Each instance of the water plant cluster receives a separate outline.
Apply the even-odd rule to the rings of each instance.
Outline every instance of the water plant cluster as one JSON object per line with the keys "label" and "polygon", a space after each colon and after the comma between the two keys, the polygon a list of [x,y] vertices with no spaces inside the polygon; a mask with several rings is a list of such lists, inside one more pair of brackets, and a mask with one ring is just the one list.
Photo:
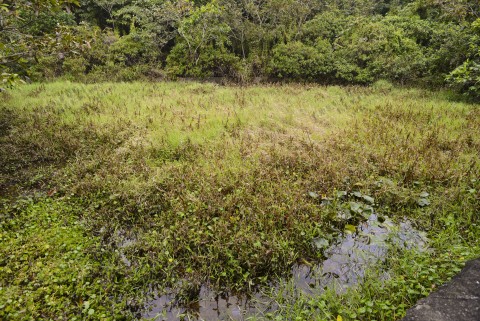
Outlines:
{"label": "water plant cluster", "polygon": [[[140,318],[153,292],[174,288],[180,304],[188,305],[198,299],[199,291],[205,284],[217,291],[252,293],[263,286],[288,277],[294,264],[315,265],[325,259],[325,251],[338,235],[353,234],[373,212],[396,223],[408,220],[416,230],[427,233],[429,251],[418,251],[392,246],[377,268],[369,271],[359,285],[342,292],[327,289],[312,297],[290,292],[288,282],[266,294],[277,303],[277,309],[256,315],[251,319],[298,320],[398,320],[413,303],[449,279],[466,260],[479,255],[480,167],[480,108],[475,104],[455,100],[449,93],[412,89],[398,89],[381,85],[369,87],[304,86],[296,85],[224,86],[189,82],[92,84],[55,82],[25,85],[0,95],[0,318],[6,320],[131,320]],[[378,274],[388,270],[389,278],[378,278]]]}

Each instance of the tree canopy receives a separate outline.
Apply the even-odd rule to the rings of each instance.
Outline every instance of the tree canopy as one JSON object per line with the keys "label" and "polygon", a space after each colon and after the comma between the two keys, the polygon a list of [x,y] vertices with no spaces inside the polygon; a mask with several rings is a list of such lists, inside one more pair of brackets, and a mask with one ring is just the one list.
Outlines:
{"label": "tree canopy", "polygon": [[322,83],[367,84],[382,79],[405,84],[418,84],[424,86],[442,86],[449,84],[473,97],[480,95],[480,3],[476,0],[181,0],[32,0],[0,1],[0,67],[4,83],[8,86],[16,79],[33,80],[61,77],[87,81],[100,81],[104,79],[132,80],[150,77],[225,77],[233,81],[250,81],[256,79],[274,81],[305,81]]}

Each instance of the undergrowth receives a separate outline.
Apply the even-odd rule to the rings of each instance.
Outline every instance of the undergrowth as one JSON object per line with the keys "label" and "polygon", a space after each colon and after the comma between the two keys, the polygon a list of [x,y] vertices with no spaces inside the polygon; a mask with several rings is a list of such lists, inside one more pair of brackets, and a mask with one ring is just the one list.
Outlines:
{"label": "undergrowth", "polygon": [[[91,318],[114,318],[115,312],[127,319],[137,316],[143,295],[153,288],[182,286],[179,292],[187,299],[194,299],[203,283],[208,283],[218,289],[248,290],[287,274],[291,265],[299,260],[317,263],[323,256],[313,244],[314,239],[342,232],[348,220],[332,223],[335,214],[322,203],[340,190],[350,194],[357,192],[372,198],[376,209],[395,220],[408,219],[419,229],[428,232],[435,253],[421,256],[392,257],[387,266],[396,277],[385,283],[367,283],[357,292],[350,292],[332,301],[319,298],[313,310],[302,299],[288,305],[298,316],[322,309],[319,302],[329,302],[319,318],[330,318],[388,319],[400,317],[415,299],[430,292],[433,282],[416,277],[431,267],[437,268],[434,280],[438,285],[452,275],[446,271],[479,254],[476,242],[478,236],[479,189],[480,111],[477,105],[453,101],[445,92],[388,88],[297,86],[222,87],[210,84],[182,83],[79,84],[58,82],[27,85],[0,96],[0,195],[3,204],[1,280],[2,312],[5,319],[63,319],[76,313]],[[397,312],[388,315],[380,307],[361,315],[368,292],[373,301],[389,300]],[[415,285],[403,287],[396,283],[402,277],[411,278],[425,289],[414,295],[408,293]],[[57,293],[53,278],[65,278],[64,287]],[[410,259],[419,263],[419,268],[404,269]],[[445,231],[451,231],[448,247],[437,240],[445,240]],[[81,279],[86,265],[92,268],[88,278]],[[289,317],[288,309],[282,309],[275,317]],[[386,293],[399,291],[395,300],[388,299]],[[22,304],[37,301],[38,296],[45,304]],[[75,260],[66,256],[77,249]]]}

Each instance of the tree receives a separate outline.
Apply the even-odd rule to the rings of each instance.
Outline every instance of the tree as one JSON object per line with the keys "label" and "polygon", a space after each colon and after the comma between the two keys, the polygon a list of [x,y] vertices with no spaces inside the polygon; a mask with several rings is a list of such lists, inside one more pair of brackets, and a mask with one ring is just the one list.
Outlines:
{"label": "tree", "polygon": [[26,76],[26,70],[31,63],[35,61],[38,53],[47,51],[51,52],[53,48],[64,48],[70,37],[63,37],[61,28],[55,28],[55,30],[42,30],[36,35],[32,30],[32,26],[38,22],[40,16],[54,17],[64,9],[70,11],[71,6],[79,3],[75,0],[59,0],[55,1],[43,0],[28,1],[24,0],[18,0],[14,1],[4,1],[0,2],[0,71],[2,75],[2,83],[8,87],[13,85],[16,81],[20,80],[20,75]]}
{"label": "tree", "polygon": [[447,81],[457,88],[457,89],[475,99],[480,99],[480,18],[472,23],[472,28],[475,32],[470,41],[470,55],[464,63],[451,72],[447,79]]}

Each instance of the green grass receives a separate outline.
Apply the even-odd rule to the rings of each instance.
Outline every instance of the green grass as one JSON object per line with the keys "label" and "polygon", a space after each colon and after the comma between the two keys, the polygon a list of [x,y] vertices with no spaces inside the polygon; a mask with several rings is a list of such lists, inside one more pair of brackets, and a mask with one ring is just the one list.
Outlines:
{"label": "green grass", "polygon": [[71,320],[116,319],[121,318],[125,310],[129,308],[122,295],[131,284],[133,276],[127,276],[122,268],[117,252],[107,251],[98,238],[88,234],[78,220],[79,206],[69,199],[57,199],[20,200],[13,206],[3,205],[0,257],[1,255],[0,268],[1,282],[0,295],[0,317],[5,320],[31,320],[66,319]]}
{"label": "green grass", "polygon": [[[328,302],[318,318],[330,319],[345,310],[343,317],[362,320],[399,318],[405,309],[430,290],[407,294],[419,284],[427,289],[448,279],[447,270],[480,253],[476,240],[479,236],[480,106],[456,101],[445,92],[431,92],[414,89],[391,89],[357,87],[281,86],[224,87],[209,84],[187,83],[129,83],[89,85],[57,82],[22,86],[0,96],[0,182],[3,214],[0,274],[2,316],[6,319],[62,319],[70,313],[89,313],[82,302],[88,301],[94,311],[89,317],[122,315],[128,319],[133,318],[149,286],[165,287],[175,285],[179,279],[188,280],[180,291],[189,299],[205,281],[218,288],[244,290],[286,274],[293,263],[300,259],[317,263],[323,256],[312,244],[312,239],[339,233],[349,221],[336,221],[335,208],[322,206],[309,192],[331,197],[338,191],[359,191],[375,198],[375,210],[396,220],[407,218],[432,238],[433,253],[412,254],[420,268],[403,269],[412,257],[389,259],[385,266],[399,276],[417,281],[404,287],[372,281],[337,300],[318,298],[317,302]],[[29,289],[36,282],[47,291],[53,291],[52,277],[39,271],[34,252],[48,245],[51,252],[37,260],[51,272],[69,262],[60,244],[79,248],[76,263],[62,270],[58,278],[77,279],[84,265],[96,270],[82,295],[77,281],[64,283],[66,288],[49,299],[53,304],[40,304],[34,295],[45,295]],[[394,306],[404,305],[397,314],[387,314],[381,309],[351,317],[360,307],[357,302],[371,297],[379,304],[389,299]],[[289,309],[303,319],[312,318],[302,300],[282,295],[289,308],[281,310],[271,318],[289,318]],[[135,238],[136,242],[122,250],[132,266],[126,266],[120,258],[118,245],[124,233]],[[432,280],[419,280],[417,274],[434,266],[439,271]],[[430,206],[420,207],[417,202],[421,192],[429,192]],[[27,301],[31,302],[20,317],[17,307]],[[30,244],[27,253],[28,260],[21,260],[25,244]],[[106,273],[115,273],[120,280],[114,282]],[[391,300],[391,288],[398,292],[398,299]],[[29,277],[20,276],[15,269],[22,269]],[[449,256],[454,262],[441,268]]]}

